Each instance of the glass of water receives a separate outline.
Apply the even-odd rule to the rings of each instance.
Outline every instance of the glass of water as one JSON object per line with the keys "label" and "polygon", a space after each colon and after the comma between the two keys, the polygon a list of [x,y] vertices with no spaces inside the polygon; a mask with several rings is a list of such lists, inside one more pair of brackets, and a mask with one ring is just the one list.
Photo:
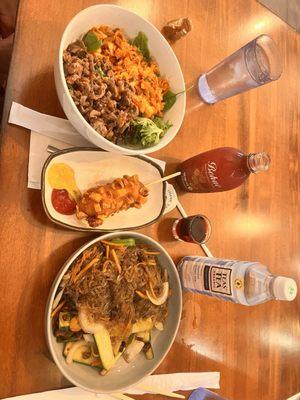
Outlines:
{"label": "glass of water", "polygon": [[256,38],[226,58],[207,72],[201,75],[197,83],[198,93],[205,103],[212,104],[248,90],[278,79],[281,75],[283,69],[281,56],[275,43],[268,35],[261,35]]}

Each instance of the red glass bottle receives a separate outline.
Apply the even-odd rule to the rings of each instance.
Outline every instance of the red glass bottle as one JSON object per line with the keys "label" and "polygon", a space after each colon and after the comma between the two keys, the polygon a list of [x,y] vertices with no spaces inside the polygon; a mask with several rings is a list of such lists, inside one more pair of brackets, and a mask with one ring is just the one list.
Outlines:
{"label": "red glass bottle", "polygon": [[185,191],[202,193],[207,192],[217,192],[230,190],[239,186],[248,178],[250,174],[268,170],[270,163],[270,157],[266,152],[245,154],[239,150],[231,147],[222,147],[205,152],[195,156],[183,162],[179,167],[181,174],[177,179],[179,184]]}

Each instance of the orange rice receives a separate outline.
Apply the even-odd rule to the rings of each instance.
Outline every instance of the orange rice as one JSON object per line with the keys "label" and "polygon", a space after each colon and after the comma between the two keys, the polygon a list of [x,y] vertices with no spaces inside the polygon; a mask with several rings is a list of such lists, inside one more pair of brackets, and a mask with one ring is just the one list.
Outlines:
{"label": "orange rice", "polygon": [[158,66],[155,61],[147,62],[143,56],[135,46],[131,45],[125,37],[121,29],[114,30],[107,26],[102,25],[91,30],[102,40],[102,46],[96,53],[101,57],[109,61],[112,65],[112,69],[115,77],[123,79],[127,81],[135,91],[135,95],[133,97],[133,101],[139,109],[139,113],[149,118],[155,115],[161,115],[164,107],[163,96],[165,92],[169,90],[169,85],[166,79],[158,76],[159,72]]}

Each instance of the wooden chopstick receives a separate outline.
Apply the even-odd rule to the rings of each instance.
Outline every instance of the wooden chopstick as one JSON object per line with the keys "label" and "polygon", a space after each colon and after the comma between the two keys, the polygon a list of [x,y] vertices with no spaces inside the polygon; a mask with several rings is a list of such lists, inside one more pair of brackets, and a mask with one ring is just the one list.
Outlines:
{"label": "wooden chopstick", "polygon": [[137,388],[144,391],[158,394],[174,398],[185,399],[185,396],[180,394],[174,393],[176,392],[171,392],[167,391],[162,388],[155,386],[151,386],[139,385],[135,388]]}
{"label": "wooden chopstick", "polygon": [[178,172],[174,173],[170,175],[163,177],[157,180],[151,182],[145,185],[147,187],[151,186],[151,185],[163,182],[177,176],[181,175],[181,172]]}
{"label": "wooden chopstick", "polygon": [[109,395],[121,400],[136,400],[124,394],[118,393],[110,393]]}

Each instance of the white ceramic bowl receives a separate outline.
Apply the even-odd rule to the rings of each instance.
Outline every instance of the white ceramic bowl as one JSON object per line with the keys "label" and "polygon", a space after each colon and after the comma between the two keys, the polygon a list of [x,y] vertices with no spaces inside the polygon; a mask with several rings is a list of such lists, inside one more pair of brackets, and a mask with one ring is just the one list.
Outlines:
{"label": "white ceramic bowl", "polygon": [[166,76],[170,84],[171,90],[175,93],[182,92],[185,88],[184,80],[179,63],[171,47],[159,31],[149,22],[135,13],[118,6],[105,4],[90,7],[83,10],[73,17],[67,26],[63,34],[54,66],[55,82],[57,93],[62,107],[68,119],[78,132],[89,141],[95,145],[105,150],[115,152],[120,152],[126,154],[144,154],[156,151],[164,147],[174,138],[181,126],[185,112],[186,100],[185,92],[181,94],[172,108],[165,114],[164,119],[173,124],[166,134],[157,145],[142,149],[130,149],[115,144],[107,140],[93,129],[80,113],[73,101],[69,92],[65,79],[62,60],[63,52],[67,47],[71,43],[84,35],[91,27],[103,24],[119,27],[123,29],[129,38],[134,38],[140,30],[148,36],[150,53],[158,63],[161,75]]}
{"label": "white ceramic bowl", "polygon": [[[72,255],[63,266],[59,272],[52,286],[48,299],[45,316],[47,344],[54,360],[63,375],[71,382],[75,385],[89,391],[96,393],[123,392],[125,388],[135,385],[146,376],[152,373],[164,359],[168,352],[175,338],[180,322],[182,307],[182,294],[179,276],[176,268],[171,258],[163,247],[151,238],[139,233],[133,232],[114,232],[97,238],[85,244]],[[109,240],[115,237],[133,237],[137,242],[147,244],[156,251],[160,252],[158,259],[161,265],[168,270],[169,282],[172,291],[172,295],[169,300],[168,304],[169,314],[166,320],[164,330],[161,332],[157,331],[152,334],[152,342],[154,353],[154,360],[147,360],[142,353],[134,360],[128,364],[121,358],[106,376],[99,376],[98,372],[86,366],[74,363],[70,365],[66,364],[65,359],[62,354],[63,346],[61,343],[57,343],[52,331],[51,320],[51,308],[57,289],[62,278],[74,260],[88,247],[102,239]]]}

